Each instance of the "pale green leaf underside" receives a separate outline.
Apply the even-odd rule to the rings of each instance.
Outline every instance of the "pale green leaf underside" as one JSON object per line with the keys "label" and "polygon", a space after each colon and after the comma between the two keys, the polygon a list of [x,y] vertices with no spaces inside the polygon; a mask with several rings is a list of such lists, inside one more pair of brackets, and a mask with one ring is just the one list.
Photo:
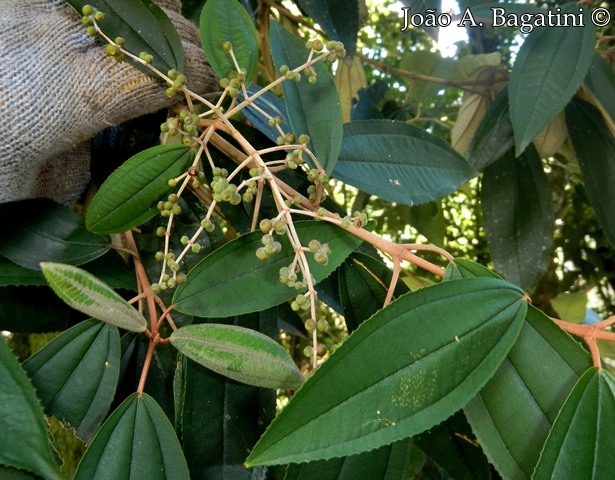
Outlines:
{"label": "pale green leaf underside", "polygon": [[91,274],[77,267],[49,262],[42,262],[41,267],[46,279],[56,294],[69,306],[98,320],[106,322],[129,331],[141,332],[146,329],[147,323],[144,317],[108,286]]}
{"label": "pale green leaf underside", "polygon": [[271,338],[256,331],[238,326],[219,324],[196,324],[180,328],[171,335],[171,343],[182,353],[198,363],[222,375],[246,384],[269,388],[282,388],[297,389],[303,382],[303,377],[292,359],[281,346]]}

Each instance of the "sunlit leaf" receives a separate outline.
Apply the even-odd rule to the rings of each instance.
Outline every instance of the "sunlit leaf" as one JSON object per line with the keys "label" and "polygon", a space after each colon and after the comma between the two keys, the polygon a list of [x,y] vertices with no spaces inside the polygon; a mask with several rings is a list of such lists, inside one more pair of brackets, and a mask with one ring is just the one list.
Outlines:
{"label": "sunlit leaf", "polygon": [[188,146],[179,144],[172,144],[153,147],[139,153],[128,160],[108,177],[90,203],[86,217],[86,227],[93,232],[102,233],[121,233],[144,223],[158,213],[156,205],[159,200],[166,199],[172,188],[168,184],[169,180],[177,177],[186,171],[192,160],[195,152]]}
{"label": "sunlit leaf", "polygon": [[246,84],[250,83],[255,72],[258,58],[258,42],[254,25],[248,13],[237,0],[208,0],[202,8],[200,18],[200,38],[206,57],[219,78],[228,78],[230,72],[238,71],[229,52],[224,48],[225,42],[230,42],[234,56],[240,69],[245,69]]}
{"label": "sunlit leaf", "polygon": [[27,470],[49,480],[60,480],[64,478],[60,473],[54,459],[55,456],[48,441],[47,427],[41,405],[29,380],[2,337],[0,338],[0,401],[2,408],[0,417],[0,464],[14,468]]}
{"label": "sunlit leaf", "polygon": [[546,269],[553,245],[553,210],[550,186],[540,159],[533,148],[526,151],[518,158],[514,158],[512,150],[484,170],[481,190],[484,223],[488,246],[497,270],[508,280],[524,288],[529,288],[540,278]]}
{"label": "sunlit leaf", "polygon": [[600,113],[596,108],[589,104],[580,100],[573,100],[566,109],[566,115],[569,132],[580,166],[587,194],[605,234],[611,245],[615,245],[615,217],[613,207],[615,203],[615,190],[613,186],[615,182],[615,140],[608,130]]}
{"label": "sunlit leaf", "polygon": [[523,43],[518,53],[512,70],[509,91],[510,116],[514,131],[516,156],[520,155],[534,138],[544,130],[551,121],[566,105],[574,93],[580,86],[592,63],[594,51],[595,29],[586,7],[573,2],[562,5],[560,15],[573,14],[576,21],[581,14],[584,25],[573,28],[536,28],[531,32]]}
{"label": "sunlit leaf", "polygon": [[139,478],[169,480],[184,480],[189,478],[188,468],[175,432],[165,413],[155,400],[146,393],[133,393],[113,412],[94,438],[85,453],[74,476],[74,480],[111,479],[124,478]]}
{"label": "sunlit leaf", "polygon": [[499,279],[465,279],[438,284],[404,295],[363,323],[306,382],[277,417],[257,444],[246,461],[247,465],[274,464],[315,460],[357,454],[417,434],[440,422],[458,410],[474,396],[498,368],[518,335],[527,307],[520,289]]}
{"label": "sunlit leaf", "polygon": [[141,332],[145,330],[147,325],[145,318],[107,285],[89,273],[77,267],[49,262],[43,262],[41,266],[46,279],[55,292],[67,305],[92,317],[130,331]]}
{"label": "sunlit leaf", "polygon": [[197,324],[181,327],[170,336],[171,343],[182,353],[198,363],[222,375],[250,385],[272,388],[282,388],[297,389],[303,382],[303,377],[292,359],[280,344],[269,337],[251,329],[237,326],[221,324]]}
{"label": "sunlit leaf", "polygon": [[473,168],[456,152],[441,140],[416,127],[400,122],[371,120],[348,123],[344,127],[344,136],[340,158],[336,165],[334,176],[340,180],[386,200],[412,205],[438,199],[453,192],[476,174]]}
{"label": "sunlit leaf", "polygon": [[551,299],[551,304],[560,319],[570,322],[577,323],[581,323],[586,317],[586,312],[588,297],[587,292],[582,290],[575,292],[570,292],[559,293],[558,295]]}
{"label": "sunlit leaf", "polygon": [[24,363],[24,368],[30,377],[47,414],[60,419],[67,428],[74,428],[77,436],[86,442],[90,441],[105,418],[114,396],[119,373],[120,361],[120,338],[116,327],[94,320],[88,320],[78,324],[64,332],[38,351]]}
{"label": "sunlit leaf", "polygon": [[67,207],[46,199],[29,200],[0,204],[0,228],[2,232],[0,239],[0,254],[15,263],[24,267],[38,270],[40,261],[51,261],[76,265],[84,264],[102,255],[109,249],[110,241],[108,237],[97,235],[87,231],[83,220]]}
{"label": "sunlit leaf", "polygon": [[[166,73],[172,69],[183,72],[184,64],[184,52],[180,37],[172,23],[162,9],[150,0],[137,1],[115,0],[65,0],[81,15],[83,6],[90,5],[104,13],[105,17],[99,24],[104,33],[113,39],[120,37],[124,38],[126,42],[125,47],[131,52],[138,55],[142,52],[147,52],[153,56],[152,65]],[[135,62],[136,66],[146,72],[152,74],[149,70]]]}
{"label": "sunlit leaf", "polygon": [[[283,83],[284,98],[291,126],[293,131],[297,137],[302,134],[307,134],[310,138],[308,146],[328,174],[332,173],[339,155],[342,139],[342,114],[339,96],[331,74],[324,63],[320,62],[312,67],[317,75],[317,83],[313,85],[308,82],[305,73],[299,82],[287,81]],[[297,68],[307,60],[308,54],[303,42],[286,30],[273,20],[270,24],[271,32],[271,46],[273,59],[278,69],[283,65],[287,65],[291,69]]]}
{"label": "sunlit leaf", "polygon": [[[207,318],[218,317],[225,317],[258,311],[277,305],[297,295],[297,291],[280,282],[279,277],[279,268],[289,266],[296,254],[286,236],[278,238],[282,247],[280,252],[271,256],[265,261],[260,260],[255,256],[256,249],[262,246],[262,233],[258,231],[242,236],[218,249],[204,259],[188,273],[188,281],[177,288],[173,301],[177,311]],[[312,238],[329,245],[331,252],[327,265],[321,265],[315,262],[311,254],[307,254],[311,272],[317,283],[325,278],[360,244],[360,240],[341,228],[326,222],[295,222],[295,227],[302,244],[307,245]],[[241,301],[237,302],[238,291],[242,296]]]}
{"label": "sunlit leaf", "polygon": [[612,426],[615,421],[615,379],[610,372],[591,367],[580,378],[564,404],[550,432],[532,478],[537,480],[545,478],[573,478],[610,479],[615,471],[615,457],[611,454],[615,441],[615,432]]}

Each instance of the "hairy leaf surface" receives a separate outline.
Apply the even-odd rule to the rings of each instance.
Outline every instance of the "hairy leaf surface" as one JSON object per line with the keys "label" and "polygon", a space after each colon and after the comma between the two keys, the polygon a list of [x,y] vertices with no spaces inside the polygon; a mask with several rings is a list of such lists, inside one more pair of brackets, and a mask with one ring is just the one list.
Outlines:
{"label": "hairy leaf surface", "polygon": [[187,170],[195,154],[189,146],[176,144],[153,146],[133,156],[108,177],[90,203],[86,217],[86,228],[97,233],[121,233],[140,225],[153,217],[158,211],[156,207],[157,202],[166,197],[172,189],[168,184],[169,180],[179,176]]}
{"label": "hairy leaf surface", "polygon": [[54,291],[67,305],[92,317],[130,331],[141,332],[145,330],[147,325],[145,318],[107,285],[91,274],[77,267],[49,262],[43,262],[41,266],[46,279]]}
{"label": "hairy leaf surface", "polygon": [[280,388],[297,389],[303,382],[303,377],[292,359],[280,344],[269,337],[255,330],[233,325],[217,324],[197,324],[184,326],[173,332],[170,338],[171,342],[180,352],[200,364],[220,374],[241,382],[251,385],[269,388]]}

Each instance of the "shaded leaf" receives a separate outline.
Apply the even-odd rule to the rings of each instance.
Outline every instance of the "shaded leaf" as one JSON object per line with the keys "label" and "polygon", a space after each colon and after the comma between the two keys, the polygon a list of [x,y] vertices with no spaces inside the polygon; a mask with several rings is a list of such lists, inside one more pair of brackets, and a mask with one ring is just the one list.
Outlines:
{"label": "shaded leaf", "polygon": [[75,480],[109,479],[122,478],[144,478],[154,480],[184,480],[189,478],[188,468],[175,432],[165,413],[152,397],[145,393],[141,394],[133,393],[115,410],[103,425],[86,451],[74,476]]}
{"label": "shaded leaf", "polygon": [[566,105],[574,93],[580,86],[589,69],[593,59],[595,29],[590,19],[587,8],[573,1],[561,6],[561,16],[571,12],[577,19],[581,8],[583,12],[583,25],[576,28],[537,28],[530,33],[519,50],[512,70],[509,91],[510,116],[514,131],[516,156],[520,155],[534,138],[544,130],[551,121]]}
{"label": "shaded leaf", "polygon": [[146,329],[147,323],[144,317],[106,284],[87,272],[77,267],[49,262],[43,262],[41,266],[46,279],[57,295],[69,306],[94,318],[130,331],[141,332]]}
{"label": "shaded leaf", "polygon": [[585,79],[585,83],[603,107],[605,112],[610,118],[612,122],[615,122],[615,74],[606,59],[597,52],[594,55],[592,63]]}
{"label": "shaded leaf", "polygon": [[413,445],[411,439],[404,439],[390,445],[386,445],[371,451],[347,457],[297,464],[290,464],[283,480],[311,480],[315,479],[322,480],[373,480],[377,479],[396,480],[406,480],[409,476],[411,448],[417,449]]}
{"label": "shaded leaf", "polygon": [[103,184],[90,203],[86,217],[86,227],[93,232],[102,233],[121,233],[144,223],[158,213],[156,206],[158,201],[166,197],[172,189],[168,184],[169,180],[177,177],[186,171],[192,161],[194,153],[190,146],[175,144],[160,145],[143,151],[132,157],[116,170]]}
{"label": "shaded leaf", "polygon": [[116,327],[94,320],[87,320],[67,330],[39,350],[24,363],[23,367],[30,377],[47,414],[56,417],[69,429],[74,428],[78,437],[88,444],[105,418],[114,396],[119,373],[120,361],[120,338]]}
{"label": "shaded leaf", "polygon": [[0,254],[15,263],[27,268],[39,270],[41,261],[51,261],[76,265],[84,264],[104,254],[109,249],[110,243],[109,238],[88,232],[84,226],[84,221],[67,207],[46,199],[34,199],[22,201],[0,204],[0,228],[3,233],[0,237]]}
{"label": "shaded leaf", "polygon": [[[137,1],[115,0],[66,0],[80,15],[84,5],[91,5],[104,13],[105,17],[99,24],[104,33],[113,39],[119,37],[126,39],[125,48],[137,55],[141,52],[147,52],[154,57],[152,65],[165,73],[172,69],[183,72],[184,64],[184,53],[181,40],[174,26],[162,9],[150,0]],[[150,70],[137,63],[133,64],[145,72],[151,74]]]}
{"label": "shaded leaf", "polygon": [[254,75],[258,58],[258,43],[255,28],[247,11],[236,0],[208,0],[202,8],[200,16],[200,38],[206,57],[219,78],[228,78],[230,72],[235,72],[237,69],[229,53],[224,47],[225,42],[230,42],[239,68],[245,70],[246,85],[250,83]]}
{"label": "shaded leaf", "polygon": [[[283,92],[291,128],[297,137],[302,134],[306,134],[310,136],[309,148],[329,175],[332,173],[339,155],[342,139],[342,113],[340,99],[331,74],[324,63],[320,62],[312,66],[317,75],[317,84],[311,85],[304,74],[299,82],[287,81],[283,82]],[[307,60],[308,52],[305,48],[304,43],[273,20],[270,24],[271,34],[270,41],[273,59],[278,70],[283,64],[293,69],[303,64]]]}
{"label": "shaded leaf", "polygon": [[282,346],[269,337],[251,329],[237,326],[221,324],[195,324],[181,327],[170,336],[171,343],[183,354],[200,364],[220,374],[246,384],[275,389],[279,388],[296,389],[303,383],[303,377],[292,359]]}
{"label": "shaded leaf", "polygon": [[343,43],[347,53],[347,58],[352,58],[356,52],[356,48],[357,36],[359,28],[360,6],[359,0],[296,0],[302,9],[318,24],[322,27],[328,38],[339,41]]}
{"label": "shaded leaf", "polygon": [[37,333],[63,330],[71,320],[71,315],[73,311],[54,294],[51,288],[35,286],[19,287],[8,286],[0,288],[0,330],[5,330],[17,333]]}
{"label": "shaded leaf", "polygon": [[589,104],[580,100],[573,100],[566,109],[566,116],[569,132],[579,163],[588,197],[596,212],[599,221],[610,244],[615,246],[615,216],[613,207],[615,203],[615,190],[613,186],[615,182],[615,140],[608,130],[600,113],[596,108]]}
{"label": "shaded leaf", "polygon": [[553,210],[550,186],[540,159],[532,147],[516,159],[512,150],[484,170],[481,195],[484,224],[488,246],[496,268],[506,279],[524,288],[529,288],[540,278],[546,269],[551,253],[553,242]]}
{"label": "shaded leaf", "polygon": [[579,379],[563,406],[550,432],[532,478],[538,479],[549,478],[575,478],[610,479],[615,471],[615,458],[612,453],[615,442],[615,433],[612,426],[615,421],[615,380],[610,372],[593,367],[587,370]]}
{"label": "shaded leaf", "polygon": [[514,144],[514,139],[511,121],[509,117],[508,98],[508,89],[504,88],[492,103],[482,119],[476,131],[469,149],[468,158],[468,162],[475,168],[480,171],[492,163],[496,161],[512,148]]}
{"label": "shaded leaf", "polygon": [[63,478],[55,462],[51,447],[48,440],[47,427],[41,406],[33,388],[28,378],[4,340],[0,337],[0,400],[1,407],[0,420],[0,464],[19,469],[24,469],[50,480],[59,480]]}
{"label": "shaded leaf", "polygon": [[454,191],[477,173],[473,168],[456,152],[441,140],[413,126],[400,122],[373,120],[366,120],[344,124],[344,136],[340,158],[336,165],[334,176],[340,180],[386,200],[412,205],[438,199]]}
{"label": "shaded leaf", "polygon": [[452,478],[462,480],[487,480],[491,479],[489,464],[487,459],[477,441],[463,413],[459,411],[445,421],[414,437],[415,442],[428,456],[432,460]]}
{"label": "shaded leaf", "polygon": [[[283,119],[283,123],[288,124],[288,116],[286,111],[286,107],[283,100],[271,92],[266,92],[257,98],[253,99],[249,105],[241,111],[246,117],[259,131],[267,136],[271,140],[275,142],[280,135],[277,128],[270,126],[267,120],[255,107],[255,106],[265,111],[274,118],[279,117]],[[251,85],[247,90],[248,95],[252,96],[262,89],[256,85]],[[238,96],[239,101],[246,100],[241,91]]]}
{"label": "shaded leaf", "polygon": [[552,424],[568,394],[579,376],[591,363],[587,354],[580,345],[536,308],[530,306],[527,317],[517,341],[499,370],[475,399],[463,409],[485,453],[501,475],[511,479],[526,479],[530,477]]}
{"label": "shaded leaf", "polygon": [[[262,310],[279,304],[295,296],[297,292],[279,281],[279,271],[281,267],[289,266],[294,258],[295,252],[286,236],[280,237],[281,251],[262,262],[255,255],[257,248],[262,246],[261,239],[263,234],[258,231],[240,237],[228,243],[205,258],[189,272],[187,282],[178,287],[173,299],[177,311],[206,318],[225,317]],[[307,255],[310,270],[317,283],[325,278],[343,262],[347,255],[359,245],[361,241],[341,228],[328,223],[310,221],[295,223],[296,231],[303,245],[307,245],[311,239],[317,238],[321,243],[328,243],[331,251],[327,265],[316,264],[311,254]],[[242,292],[241,302],[237,302],[237,292]]]}
{"label": "shaded leaf", "polygon": [[520,289],[499,279],[465,279],[438,284],[406,294],[363,323],[304,384],[270,426],[246,460],[247,465],[273,464],[307,461],[356,454],[417,434],[442,421],[466,404],[495,372],[518,336],[527,307]]}
{"label": "shaded leaf", "polygon": [[[345,322],[349,332],[353,331],[364,321],[383,307],[391,279],[393,274],[384,263],[368,255],[357,252],[353,252],[349,258],[341,266],[339,272],[339,289]],[[395,289],[394,299],[409,291],[403,282],[398,282]]]}
{"label": "shaded leaf", "polygon": [[42,272],[21,266],[14,263],[7,259],[0,257],[0,286],[14,286],[37,285],[35,286],[47,285]]}

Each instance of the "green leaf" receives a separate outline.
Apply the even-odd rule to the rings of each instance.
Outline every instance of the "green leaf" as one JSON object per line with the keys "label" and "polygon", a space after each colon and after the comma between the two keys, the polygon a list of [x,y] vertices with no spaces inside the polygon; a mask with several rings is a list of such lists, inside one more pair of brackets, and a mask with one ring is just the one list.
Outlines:
{"label": "green leaf", "polygon": [[[288,81],[283,82],[283,92],[291,128],[297,137],[302,134],[307,134],[310,138],[308,146],[328,175],[332,173],[339,156],[342,139],[342,112],[340,99],[331,74],[323,63],[319,62],[312,66],[317,75],[317,82],[313,85],[308,82],[305,74],[302,73],[300,82]],[[277,68],[286,65],[291,69],[296,68],[307,61],[308,53],[303,42],[286,30],[273,20],[270,24],[271,34],[270,42],[273,59]],[[306,155],[306,161],[311,161]]]}
{"label": "green leaf", "polygon": [[568,28],[537,28],[530,33],[519,50],[512,70],[509,91],[510,116],[514,131],[516,156],[519,156],[536,136],[542,132],[559,112],[564,108],[583,81],[593,60],[595,29],[589,15],[587,8],[574,2],[570,2],[561,7],[561,15],[572,14],[578,23],[581,9],[584,27]]}
{"label": "green leaf", "polygon": [[195,152],[187,145],[170,144],[172,145],[160,145],[143,151],[132,157],[116,170],[103,184],[90,203],[86,217],[86,228],[97,233],[121,233],[143,224],[158,213],[156,204],[173,190],[168,184],[169,180],[177,177],[187,170],[192,161]]}
{"label": "green leaf", "polygon": [[560,293],[550,300],[552,306],[559,318],[565,321],[576,323],[581,323],[586,317],[586,311],[588,299],[588,295],[586,291],[581,290],[576,292],[568,292]]}
{"label": "green leaf", "polygon": [[342,149],[334,173],[335,178],[386,200],[412,205],[438,199],[453,192],[476,174],[473,168],[456,152],[441,140],[415,127],[401,122],[373,120],[345,123]]}
{"label": "green leaf", "polygon": [[33,270],[29,268],[23,267],[16,264],[7,259],[0,257],[0,286],[16,286],[35,285],[37,286],[46,285],[46,282],[42,273],[38,270]]}
{"label": "green leaf", "polygon": [[146,329],[147,323],[144,317],[106,284],[87,272],[77,267],[49,262],[43,262],[41,266],[46,279],[54,291],[67,305],[96,319],[130,331],[141,332]]}
{"label": "green leaf", "polygon": [[[385,300],[390,282],[392,278],[392,273],[384,263],[368,255],[355,252],[341,265],[339,272],[339,290],[346,326],[350,332],[354,331],[358,325],[382,308]],[[395,289],[394,299],[409,291],[403,282],[398,282]]]}
{"label": "green leaf", "polygon": [[520,289],[499,279],[465,279],[438,284],[406,294],[363,323],[305,383],[273,422],[246,460],[247,465],[273,464],[307,461],[356,454],[417,434],[440,422],[465,405],[497,370],[518,335],[527,307]]}
{"label": "green leaf", "polygon": [[[213,478],[236,480],[251,480],[264,477],[263,466],[247,470],[243,465],[246,456],[275,415],[276,391],[271,389],[263,389],[237,382],[216,373],[182,356],[180,375],[179,392],[180,396],[174,410],[180,415],[178,431],[191,475],[191,480],[209,480]],[[236,317],[230,320],[235,325],[257,329],[263,334],[276,335],[275,309],[263,312]],[[206,397],[207,408],[203,408],[203,401]]]}
{"label": "green leaf", "polygon": [[552,424],[567,396],[582,372],[592,364],[589,357],[580,344],[573,339],[536,308],[530,307],[518,339],[500,368],[476,398],[465,407],[464,411],[485,453],[501,475],[511,479],[529,479]]}
{"label": "green leaf", "polygon": [[86,451],[74,476],[74,480],[88,480],[128,478],[158,480],[184,480],[189,478],[189,472],[178,440],[174,430],[165,413],[152,397],[145,393],[133,393],[115,410],[103,425]]}
{"label": "green leaf", "polygon": [[291,464],[283,480],[374,480],[378,479],[395,480],[405,480],[409,478],[410,456],[412,448],[417,449],[412,444],[412,439],[404,439],[390,445],[386,445],[371,451],[347,457],[299,464]]}
{"label": "green leaf", "polygon": [[588,197],[596,212],[599,221],[609,242],[615,246],[615,218],[613,207],[615,203],[615,190],[613,186],[615,182],[615,141],[598,110],[590,104],[580,100],[573,100],[566,109],[566,119],[569,132],[579,163]]}
{"label": "green leaf", "polygon": [[4,340],[0,337],[0,400],[2,407],[0,419],[0,464],[14,468],[27,470],[50,480],[59,480],[63,478],[54,460],[54,455],[48,440],[47,427],[40,403],[29,380]]}
{"label": "green leaf", "polygon": [[360,5],[358,0],[338,0],[334,1],[326,0],[298,0],[298,3],[308,16],[323,29],[328,38],[339,41],[343,43],[347,53],[346,58],[351,58],[355,55],[357,38],[359,27]]}
{"label": "green leaf", "polygon": [[519,158],[515,158],[511,150],[499,160],[485,169],[482,181],[482,201],[484,224],[488,244],[496,269],[508,280],[524,288],[529,288],[541,277],[547,267],[553,244],[553,210],[550,186],[540,159],[533,148],[524,152]]}
{"label": "green leaf", "polygon": [[235,72],[237,69],[229,53],[223,47],[226,42],[230,42],[239,68],[245,70],[246,85],[250,83],[255,73],[258,59],[258,41],[254,25],[247,11],[235,0],[208,0],[202,8],[200,18],[200,38],[206,57],[219,78],[228,78],[230,72]]}
{"label": "green leaf", "polygon": [[47,414],[56,417],[68,428],[75,428],[77,436],[88,444],[105,418],[114,396],[119,375],[120,359],[120,340],[118,330],[113,326],[94,320],[86,320],[65,331],[37,352],[24,363],[23,367],[30,377]]}
{"label": "green leaf", "polygon": [[0,254],[15,263],[24,267],[38,270],[40,261],[51,261],[76,265],[84,264],[104,254],[109,249],[110,239],[89,232],[85,229],[83,219],[79,217],[67,207],[46,199],[36,199],[0,204],[0,228],[3,233],[0,237]]}
{"label": "green leaf", "polygon": [[[181,40],[175,28],[163,10],[150,0],[133,1],[119,0],[65,0],[81,15],[83,6],[91,5],[104,13],[105,17],[99,24],[104,33],[113,39],[119,37],[125,38],[125,48],[134,54],[138,55],[142,52],[146,52],[154,56],[153,65],[164,73],[172,69],[183,72],[184,64],[184,53]],[[151,74],[150,70],[137,63],[133,64],[145,72]]]}
{"label": "green leaf", "polygon": [[[400,69],[421,75],[447,79],[456,79],[460,77],[459,68],[459,62],[450,57],[443,57],[441,53],[428,50],[412,50],[403,53],[400,62]],[[429,96],[437,94],[438,91],[442,89],[441,85],[419,80],[412,79],[408,81],[408,87],[409,95],[414,101],[418,102],[425,101]],[[410,13],[419,11],[414,8]]]}
{"label": "green leaf", "polygon": [[[177,311],[206,318],[225,317],[258,311],[277,305],[295,296],[297,292],[279,281],[279,271],[281,267],[289,266],[294,257],[295,253],[287,237],[280,237],[281,251],[263,262],[256,258],[255,252],[261,245],[262,232],[258,231],[240,237],[228,243],[205,258],[189,272],[187,282],[178,287],[173,299]],[[328,243],[331,251],[328,264],[323,266],[314,261],[311,254],[307,255],[310,270],[317,283],[331,274],[358,245],[361,241],[341,228],[325,222],[306,221],[294,223],[296,230],[302,245],[307,245],[311,239],[317,239],[322,243]],[[241,303],[236,300],[238,292],[242,295]]]}
{"label": "green leaf", "polygon": [[20,287],[9,286],[0,288],[0,330],[6,330],[17,333],[34,333],[58,331],[66,328],[67,321],[70,321],[70,315],[74,312],[57,297],[50,288],[34,286]]}
{"label": "green leaf", "polygon": [[282,346],[269,337],[254,330],[232,325],[216,324],[198,324],[185,326],[175,331],[170,337],[171,343],[183,354],[200,364],[222,375],[246,384],[275,389],[281,388],[296,389],[303,383],[303,377],[292,359],[286,352]]}
{"label": "green leaf", "polygon": [[509,115],[508,100],[508,89],[505,87],[491,104],[487,112],[481,121],[472,141],[468,155],[468,162],[475,168],[480,171],[496,161],[508,152],[514,145],[514,138],[512,126]]}
{"label": "green leaf", "polygon": [[611,479],[615,470],[615,458],[612,453],[615,442],[615,432],[612,427],[615,421],[615,380],[610,372],[593,367],[587,370],[580,378],[562,408],[552,428],[533,475],[533,479],[556,478],[574,478]]}
{"label": "green leaf", "polygon": [[592,92],[602,105],[614,123],[615,121],[615,74],[608,62],[603,56],[596,52],[594,56],[592,64],[585,79],[585,82]]}

